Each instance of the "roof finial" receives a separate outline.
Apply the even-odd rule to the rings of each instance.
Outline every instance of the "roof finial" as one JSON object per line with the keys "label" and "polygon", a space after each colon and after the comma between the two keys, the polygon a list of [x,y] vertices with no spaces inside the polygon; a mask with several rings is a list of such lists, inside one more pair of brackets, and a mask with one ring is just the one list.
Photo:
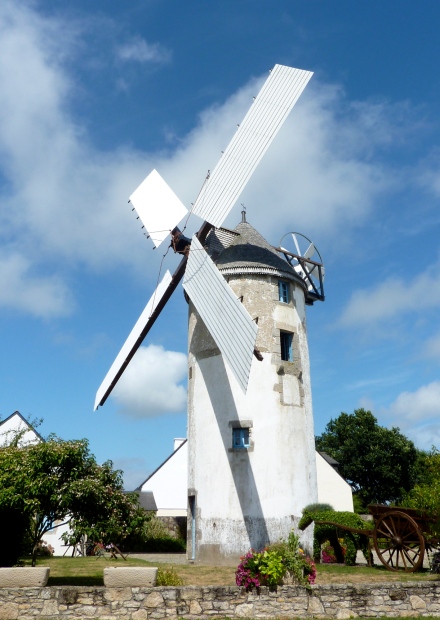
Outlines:
{"label": "roof finial", "polygon": [[246,208],[244,204],[245,203],[241,203],[241,205],[243,208],[242,212],[241,210],[242,218],[242,223],[247,223],[246,218]]}

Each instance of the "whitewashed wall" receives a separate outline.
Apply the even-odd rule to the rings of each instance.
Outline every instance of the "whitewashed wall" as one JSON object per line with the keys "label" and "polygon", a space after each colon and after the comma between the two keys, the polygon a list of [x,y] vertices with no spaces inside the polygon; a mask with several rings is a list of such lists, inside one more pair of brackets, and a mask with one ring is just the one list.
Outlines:
{"label": "whitewashed wall", "polygon": [[174,439],[174,451],[169,459],[164,462],[145,482],[142,486],[141,491],[152,491],[158,509],[156,513],[158,517],[165,516],[187,516],[188,458],[187,443],[185,439]]}
{"label": "whitewashed wall", "polygon": [[351,487],[320,454],[316,451],[316,463],[318,483],[318,499],[319,503],[329,503],[336,511],[345,511],[354,512],[353,500]]}

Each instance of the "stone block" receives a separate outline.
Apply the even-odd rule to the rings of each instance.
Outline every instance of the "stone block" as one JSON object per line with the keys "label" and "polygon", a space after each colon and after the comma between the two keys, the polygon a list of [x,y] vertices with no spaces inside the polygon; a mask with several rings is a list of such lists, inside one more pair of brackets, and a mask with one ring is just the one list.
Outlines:
{"label": "stone block", "polygon": [[336,616],[337,620],[345,620],[351,618],[355,618],[359,616],[354,612],[348,609],[341,609],[337,612]]}
{"label": "stone block", "polygon": [[159,570],[155,567],[109,567],[104,569],[104,585],[107,587],[141,587],[156,586],[157,571]]}
{"label": "stone block", "polygon": [[18,605],[12,602],[3,603],[0,607],[0,620],[16,620],[19,616],[19,609]]}
{"label": "stone block", "polygon": [[109,589],[105,590],[104,599],[110,602],[114,602],[121,601],[131,600],[132,594],[131,588],[125,587],[126,588],[121,588]]}
{"label": "stone block", "polygon": [[38,566],[39,567],[22,567],[0,568],[0,588],[12,588],[35,587],[43,587],[47,584],[50,568]]}
{"label": "stone block", "polygon": [[147,620],[148,616],[148,615],[147,611],[143,609],[139,609],[139,610],[134,612],[132,615],[132,620]]}
{"label": "stone block", "polygon": [[426,609],[426,602],[420,597],[416,595],[412,595],[408,598],[410,598],[410,603],[413,610],[422,610]]}
{"label": "stone block", "polygon": [[42,616],[49,616],[58,615],[58,602],[54,599],[48,599],[50,600],[45,600],[43,606],[41,613]]}
{"label": "stone block", "polygon": [[236,616],[241,617],[253,617],[254,615],[254,604],[243,603],[236,606],[235,612]]}
{"label": "stone block", "polygon": [[164,600],[162,594],[159,592],[152,592],[146,597],[145,602],[145,606],[149,608],[154,608],[165,605],[164,604]]}
{"label": "stone block", "polygon": [[314,596],[310,596],[309,598],[307,612],[308,614],[319,615],[323,615],[325,614],[324,607],[321,601],[318,597]]}
{"label": "stone block", "polygon": [[189,610],[191,615],[198,615],[202,613],[202,608],[200,604],[197,600],[192,600],[190,603],[190,610]]}

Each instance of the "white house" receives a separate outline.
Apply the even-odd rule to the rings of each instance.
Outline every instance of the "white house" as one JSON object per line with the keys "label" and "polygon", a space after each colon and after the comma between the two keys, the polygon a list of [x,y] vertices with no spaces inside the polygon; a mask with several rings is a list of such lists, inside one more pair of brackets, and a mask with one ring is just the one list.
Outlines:
{"label": "white house", "polygon": [[188,485],[187,478],[188,461],[187,440],[180,438],[174,440],[174,450],[172,453],[136,490],[141,492],[152,491],[157,509],[156,517],[187,517],[187,491]]}
{"label": "white house", "polygon": [[325,453],[316,452],[316,461],[318,485],[318,502],[329,504],[335,509],[333,510],[354,512],[352,491],[351,486],[342,478],[337,469],[337,462]]}
{"label": "white house", "polygon": [[[187,517],[188,505],[187,497],[188,477],[188,444],[186,439],[174,439],[174,450],[166,460],[138,487],[137,491],[152,491],[156,501],[158,517]],[[353,512],[353,503],[351,486],[340,476],[335,467],[336,461],[315,451],[317,473],[318,503],[329,503],[335,510]]]}
{"label": "white house", "polygon": [[22,447],[23,446],[38,443],[44,439],[41,436],[18,411],[16,411],[4,420],[0,422],[0,448],[10,444],[14,439],[18,439],[18,446]]}

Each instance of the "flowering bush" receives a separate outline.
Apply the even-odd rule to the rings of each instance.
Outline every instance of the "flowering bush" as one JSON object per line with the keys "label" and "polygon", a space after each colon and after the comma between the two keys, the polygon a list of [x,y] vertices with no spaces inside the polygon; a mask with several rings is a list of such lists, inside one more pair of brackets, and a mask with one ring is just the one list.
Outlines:
{"label": "flowering bush", "polygon": [[248,591],[260,587],[259,554],[251,550],[246,555],[241,557],[241,561],[236,572],[236,585],[244,587]]}
{"label": "flowering bush", "polygon": [[334,551],[333,547],[329,544],[326,544],[322,549],[321,558],[322,556],[322,562],[325,563],[336,563],[337,560]]}
{"label": "flowering bush", "polygon": [[54,548],[49,544],[45,541],[43,540],[38,543],[36,551],[36,555],[41,556],[49,557],[53,556],[54,550]]}
{"label": "flowering bush", "polygon": [[[337,559],[334,547],[327,541],[322,547],[321,557],[323,563],[337,563]],[[345,560],[345,557],[347,552],[347,548],[344,543],[344,538],[338,539],[341,552]]]}
{"label": "flowering bush", "polygon": [[236,584],[248,590],[257,589],[262,585],[273,587],[281,583],[287,571],[302,585],[309,587],[315,583],[316,575],[316,568],[314,563],[299,546],[299,538],[292,530],[287,541],[282,541],[267,548],[260,552],[250,550],[246,555],[241,557],[241,561],[237,568],[236,575]]}
{"label": "flowering bush", "polygon": [[304,562],[304,574],[307,580],[309,585],[313,585],[315,583],[317,571],[316,572],[316,567],[314,562],[311,557],[306,556]]}

